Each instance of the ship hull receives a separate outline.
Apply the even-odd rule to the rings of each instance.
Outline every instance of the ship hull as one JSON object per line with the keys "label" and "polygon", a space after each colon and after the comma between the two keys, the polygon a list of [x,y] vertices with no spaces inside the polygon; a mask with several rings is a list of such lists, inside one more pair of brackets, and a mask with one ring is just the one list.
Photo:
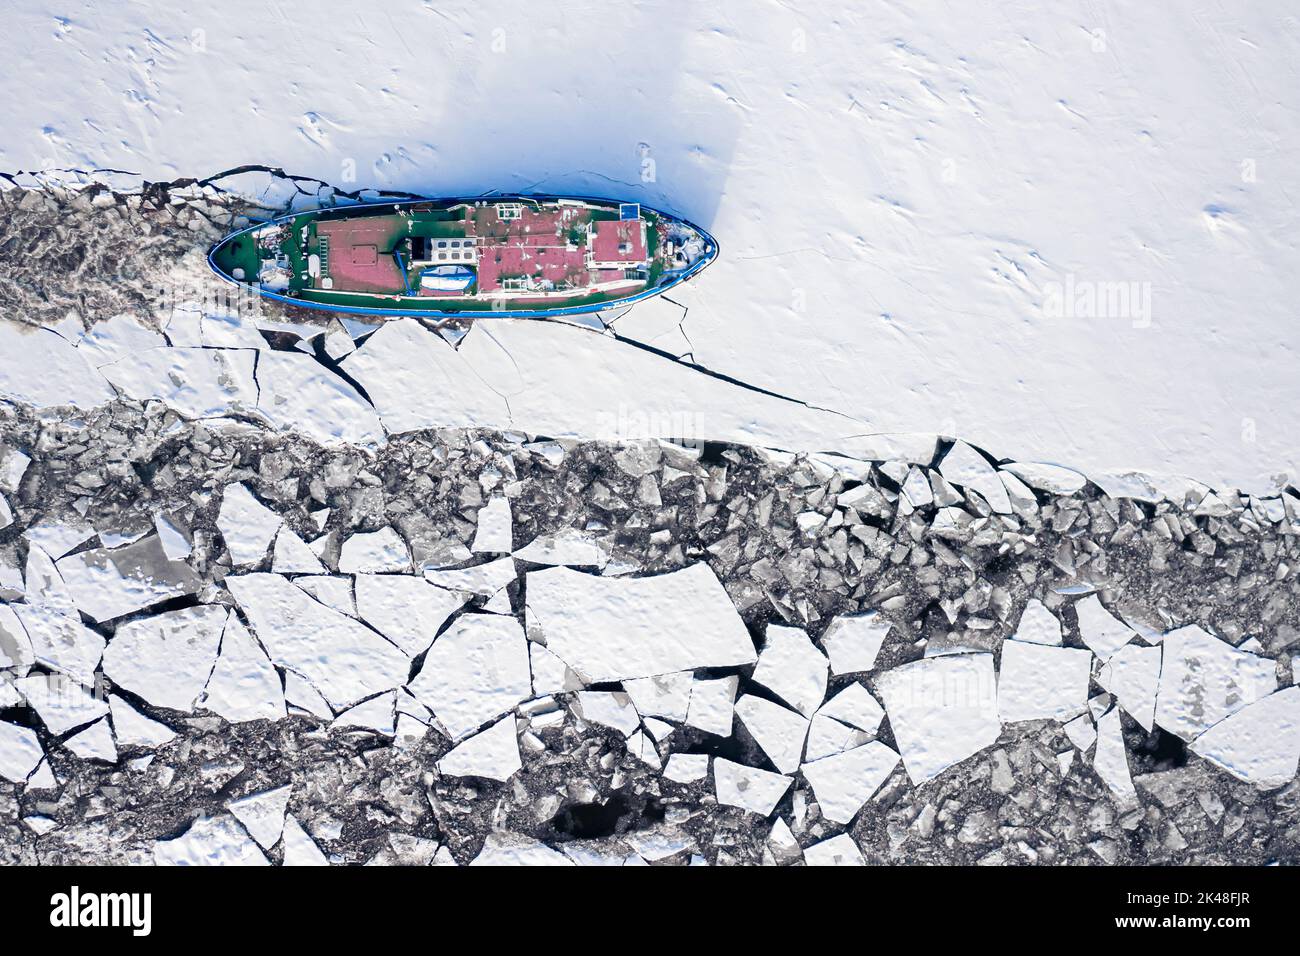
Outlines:
{"label": "ship hull", "polygon": [[[360,204],[292,214],[252,224],[221,239],[208,253],[208,264],[220,278],[270,301],[328,312],[380,317],[467,318],[558,318],[613,312],[664,293],[695,277],[718,257],[718,244],[707,232],[680,218],[633,204],[593,198],[518,194],[485,198],[422,199]],[[443,235],[475,243],[475,262],[466,269],[476,278],[468,294],[429,290],[447,286],[433,275],[450,267],[432,260]],[[541,227],[532,234],[520,223],[531,217]],[[501,210],[517,207],[514,220],[499,215]],[[413,261],[412,256],[427,256],[430,262]],[[431,235],[412,238],[411,232],[427,232]]]}

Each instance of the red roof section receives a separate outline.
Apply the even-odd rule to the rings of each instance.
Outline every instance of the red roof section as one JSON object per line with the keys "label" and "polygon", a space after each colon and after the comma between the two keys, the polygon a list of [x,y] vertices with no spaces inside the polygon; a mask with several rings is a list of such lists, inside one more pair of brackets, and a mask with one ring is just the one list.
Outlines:
{"label": "red roof section", "polygon": [[[591,245],[594,260],[600,262],[642,263],[647,257],[642,220],[599,221],[593,224],[593,233]],[[627,246],[626,250],[620,249],[623,245]]]}
{"label": "red roof section", "polygon": [[[594,262],[639,264],[647,258],[643,220],[605,220],[591,223],[590,236],[587,229],[588,211],[573,206],[539,210],[523,203],[516,218],[501,218],[495,203],[472,209],[465,221],[465,236],[476,238],[477,293],[487,295],[505,288],[505,280],[519,278],[550,281],[558,289],[582,290],[596,283],[635,286],[639,280],[625,280],[622,267],[588,269],[587,259],[589,241]],[[391,252],[397,238],[407,232],[405,220],[395,215],[320,221],[317,225],[317,235],[328,242],[328,271],[336,289],[365,292],[402,293],[407,286]],[[451,295],[440,291],[439,297]]]}
{"label": "red roof section", "polygon": [[383,250],[391,249],[394,237],[403,227],[397,216],[379,217],[322,221],[317,223],[317,237],[327,237],[329,242],[328,272],[336,289],[394,294],[405,289],[405,280],[391,253]]}
{"label": "red roof section", "polygon": [[478,238],[478,289],[480,293],[489,293],[503,289],[503,279],[529,277],[551,280],[558,286],[566,284],[579,288],[591,283],[585,264],[584,248],[580,243],[570,250],[568,232],[578,211],[561,209],[540,211],[528,206],[523,207],[518,219],[501,219],[494,204],[475,209],[467,225],[467,233]]}

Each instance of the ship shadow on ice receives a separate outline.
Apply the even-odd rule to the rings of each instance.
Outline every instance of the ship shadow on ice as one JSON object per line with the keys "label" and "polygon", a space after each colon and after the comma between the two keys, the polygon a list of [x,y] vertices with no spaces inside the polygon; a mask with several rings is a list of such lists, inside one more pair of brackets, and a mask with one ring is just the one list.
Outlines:
{"label": "ship shadow on ice", "polygon": [[384,156],[368,170],[362,160],[356,176],[377,188],[437,197],[527,193],[597,196],[637,201],[710,229],[714,221],[739,137],[743,107],[686,64],[710,61],[710,45],[729,42],[712,31],[696,30],[654,8],[630,9],[615,32],[608,23],[565,22],[564,29],[539,29],[522,14],[516,22],[474,26],[466,47],[441,61],[434,57],[425,76],[405,76],[401,94],[420,103],[413,130],[424,143],[394,151],[392,142],[369,142],[363,133],[350,145],[355,156]]}

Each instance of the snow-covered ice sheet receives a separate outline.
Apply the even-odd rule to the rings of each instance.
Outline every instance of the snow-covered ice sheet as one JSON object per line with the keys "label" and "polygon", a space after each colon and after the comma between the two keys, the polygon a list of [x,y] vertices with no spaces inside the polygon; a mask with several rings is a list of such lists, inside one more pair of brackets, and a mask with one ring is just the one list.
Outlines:
{"label": "snow-covered ice sheet", "polygon": [[[1142,470],[1258,489],[1297,464],[1297,407],[1282,402],[1299,333],[1290,320],[1297,238],[1288,213],[1298,174],[1287,160],[1300,120],[1267,92],[1289,89],[1292,40],[1281,3],[1250,4],[1204,17],[1188,9],[1170,31],[1167,11],[1131,4],[1017,10],[1014,23],[981,9],[914,0],[864,13],[846,0],[809,10],[775,7],[758,16],[741,0],[665,14],[651,4],[611,23],[598,2],[449,2],[432,11],[415,0],[364,11],[329,2],[292,26],[301,50],[329,49],[339,69],[301,71],[291,86],[273,80],[286,52],[278,32],[244,30],[264,9],[250,0],[236,0],[214,21],[191,3],[151,11],[136,4],[56,21],[41,3],[22,0],[0,42],[9,115],[0,163],[13,169],[109,167],[160,179],[210,173],[260,159],[331,182],[352,169],[359,184],[452,195],[513,188],[624,196],[688,216],[718,236],[725,254],[678,297],[689,310],[680,347],[735,378],[857,417],[843,432],[947,431],[1021,460],[1063,463],[1092,475]],[[631,348],[590,365],[595,335],[561,324],[489,344],[466,361],[524,408],[517,376],[545,376],[572,356],[593,382],[579,394],[552,378],[575,420],[607,381],[633,381],[644,355]],[[835,417],[805,415],[796,405],[788,415],[755,408],[753,422],[722,427],[788,446],[837,427]],[[385,69],[419,80],[401,85],[357,67],[398,21],[405,41],[383,43]],[[663,343],[657,305],[628,315],[623,334]],[[712,417],[703,392],[693,389],[656,409]],[[480,384],[473,391],[503,416],[502,400]],[[621,52],[628,43],[657,52],[632,63]],[[232,126],[230,102],[258,102]],[[527,152],[500,149],[502,138],[530,143]],[[553,103],[580,100],[584,109],[557,113]],[[355,27],[335,29],[345,8]]]}
{"label": "snow-covered ice sheet", "polygon": [[1273,661],[1233,647],[1196,625],[1189,625],[1166,634],[1162,642],[1163,658],[1155,707],[1155,722],[1168,731],[1189,741],[1221,720],[1273,692],[1277,685]]}
{"label": "snow-covered ice sheet", "polygon": [[997,690],[999,716],[1003,722],[1039,719],[1068,720],[1082,713],[1086,708],[1092,653],[1086,649],[1058,647],[1024,641],[1010,640],[1003,643]]}
{"label": "snow-covered ice sheet", "polygon": [[156,841],[154,845],[154,860],[157,865],[198,866],[267,866],[268,862],[256,843],[231,815],[223,814],[217,817],[203,817],[195,820],[185,832],[173,839]]}
{"label": "snow-covered ice sheet", "polygon": [[1295,778],[1300,758],[1300,688],[1292,686],[1253,702],[1209,729],[1190,744],[1192,750],[1237,776],[1266,790],[1283,786]]}

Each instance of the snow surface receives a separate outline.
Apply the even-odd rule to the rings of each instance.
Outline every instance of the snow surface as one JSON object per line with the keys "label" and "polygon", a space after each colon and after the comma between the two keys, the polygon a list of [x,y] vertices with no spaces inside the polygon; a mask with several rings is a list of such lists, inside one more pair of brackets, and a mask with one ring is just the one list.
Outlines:
{"label": "snow surface", "polygon": [[755,661],[754,644],[728,596],[709,565],[700,563],[672,573],[640,578],[606,578],[559,567],[528,573],[526,591],[528,630],[544,635],[548,649],[589,682],[653,676],[695,668],[734,666]]}
{"label": "snow surface", "polygon": [[1096,726],[1097,740],[1093,763],[1094,769],[1117,797],[1124,803],[1136,803],[1137,795],[1133,785],[1121,724],[1119,708],[1113,707],[1098,719]]}
{"label": "snow surface", "polygon": [[797,628],[771,624],[767,628],[764,644],[751,678],[772,692],[809,718],[824,700],[827,685],[829,664],[826,658],[812,643],[805,632]]}
{"label": "snow surface", "polygon": [[1300,759],[1300,687],[1288,687],[1252,703],[1208,730],[1190,744],[1192,750],[1235,775],[1264,789],[1272,789],[1286,785],[1295,778]]}
{"label": "snow surface", "polygon": [[1115,653],[1102,667],[1097,678],[1099,685],[1114,694],[1121,708],[1150,733],[1153,727],[1162,660],[1162,647],[1158,645],[1147,647],[1129,643]]}
{"label": "snow surface", "polygon": [[1086,708],[1092,656],[1090,650],[1052,646],[1015,640],[1003,642],[997,692],[999,716],[1003,722],[1043,719],[1068,720],[1084,712]]}
{"label": "snow surface", "polygon": [[317,845],[301,826],[293,815],[288,815],[284,821],[282,841],[284,853],[283,866],[328,866],[329,862]]}
{"label": "snow surface", "polygon": [[234,818],[227,813],[217,817],[205,817],[195,820],[186,832],[173,839],[156,841],[154,845],[154,862],[158,865],[197,866],[265,866],[270,864],[257,845]]}
{"label": "snow surface", "polygon": [[44,756],[44,751],[34,730],[5,721],[0,721],[0,778],[17,783],[26,780],[40,763]]}
{"label": "snow surface", "polygon": [[1037,599],[1029,600],[1013,635],[1015,640],[1045,645],[1060,645],[1062,641],[1062,631],[1059,619]]}
{"label": "snow surface", "polygon": [[110,695],[109,699],[110,713],[116,738],[120,745],[130,747],[155,748],[163,745],[176,738],[176,733],[164,725],[143,715],[118,695]]}
{"label": "snow surface", "polygon": [[82,758],[100,760],[107,763],[116,763],[118,753],[108,718],[103,718],[65,740],[64,745],[69,751]]}
{"label": "snow surface", "polygon": [[283,522],[282,518],[255,498],[244,484],[231,484],[224,489],[217,521],[217,527],[236,566],[256,565],[262,561],[271,545],[272,541]]}
{"label": "snow surface", "polygon": [[104,621],[137,611],[171,598],[193,593],[201,587],[201,581],[187,564],[169,559],[159,536],[152,535],[118,548],[104,548],[81,552],[61,558],[56,565],[64,582],[80,610],[96,621]]}
{"label": "snow surface", "polygon": [[429,648],[419,673],[409,686],[414,696],[431,709],[453,740],[459,739],[509,710],[532,694],[528,648],[523,630],[514,617],[485,614],[470,614],[459,617]]}
{"label": "snow surface", "polygon": [[293,789],[291,785],[285,785],[274,789],[249,795],[229,802],[227,808],[263,849],[269,849],[279,841],[284,827],[286,812]]}
{"label": "snow surface", "polygon": [[279,676],[268,657],[237,617],[230,615],[221,638],[220,650],[198,705],[234,723],[261,719],[276,720],[286,716],[286,704]]}
{"label": "snow surface", "polygon": [[13,681],[14,685],[36,712],[52,734],[59,735],[91,722],[108,713],[109,709],[107,702],[96,697],[84,686],[61,674],[35,674]]}
{"label": "snow surface", "polygon": [[374,628],[412,657],[416,657],[427,649],[446,620],[466,602],[456,593],[434,586],[422,578],[406,575],[372,574],[356,574],[354,582],[357,613],[361,619]]}
{"label": "snow surface", "polygon": [[14,604],[13,609],[27,633],[36,662],[53,670],[61,672],[86,685],[92,685],[95,680],[94,673],[100,661],[106,645],[104,638],[84,625],[78,620],[47,607]]}
{"label": "snow surface", "polygon": [[719,757],[713,760],[713,769],[716,796],[719,804],[739,807],[764,817],[768,816],[791,785],[793,778],[757,768],[751,767]]}
{"label": "snow surface", "polygon": [[831,822],[848,825],[867,800],[883,784],[899,761],[899,754],[883,744],[875,741],[860,747],[804,764],[801,771],[812,787],[823,814]]}
{"label": "snow surface", "polygon": [[404,684],[411,665],[408,656],[378,634],[358,622],[318,602],[280,575],[262,573],[228,577],[225,584],[249,619],[253,629],[273,660],[304,675],[337,710],[375,694]]}
{"label": "snow surface", "polygon": [[822,645],[829,658],[831,673],[837,676],[849,673],[870,671],[874,666],[877,655],[892,625],[875,611],[859,615],[834,617],[822,638]]}
{"label": "snow surface", "polygon": [[952,654],[929,658],[902,665],[882,674],[877,684],[907,771],[914,784],[920,784],[995,742],[1000,732],[992,654]]}
{"label": "snow surface", "polygon": [[1092,594],[1074,604],[1083,642],[1103,661],[1107,659],[1135,636],[1134,631],[1107,610],[1096,594]]}
{"label": "snow surface", "polygon": [[217,656],[228,614],[224,607],[205,605],[132,621],[120,626],[105,650],[103,659],[104,673],[117,685],[138,695],[152,705],[188,712],[194,708],[207,683]]}
{"label": "snow surface", "polygon": [[[109,167],[160,179],[206,174],[260,160],[323,179],[449,195],[524,188],[639,199],[698,221],[722,242],[720,261],[674,297],[690,308],[686,331],[695,359],[730,375],[854,418],[765,408],[731,427],[778,446],[865,432],[946,431],[1020,460],[1064,463],[1094,476],[1142,470],[1258,489],[1298,464],[1300,408],[1285,401],[1300,330],[1291,322],[1298,235],[1291,211],[1297,173],[1288,156],[1300,137],[1300,117],[1279,91],[1293,90],[1295,33],[1281,1],[1177,13],[1119,2],[1017,9],[1014,17],[926,0],[865,11],[845,0],[807,10],[726,1],[665,14],[652,4],[611,20],[598,2],[455,0],[434,7],[408,0],[366,10],[328,0],[294,23],[293,57],[325,56],[324,68],[294,70],[294,84],[278,82],[287,54],[278,31],[246,29],[266,13],[254,0],[232,0],[215,19],[191,2],[153,9],[134,4],[56,20],[36,0],[19,0],[0,43],[8,116],[0,164],[8,168]],[[459,414],[461,396],[445,386],[477,369],[518,411],[547,396],[520,389],[516,368],[558,387],[548,411],[594,409],[607,381],[633,387],[613,397],[644,413],[657,408],[707,417],[737,406],[705,402],[710,380],[664,394],[661,379],[637,379],[647,355],[572,326],[503,326],[497,343],[484,336],[448,380],[427,380],[418,407]],[[1128,309],[1053,308],[1068,281],[1087,291],[1103,283],[1134,284]],[[662,302],[627,315],[621,333],[656,338],[677,309]],[[35,383],[66,398],[74,393],[42,370]]]}
{"label": "snow surface", "polygon": [[343,542],[339,562],[339,570],[344,573],[361,573],[406,572],[410,570],[411,558],[406,544],[395,530],[387,527],[379,531],[352,535]]}
{"label": "snow surface", "polygon": [[844,833],[811,845],[803,850],[803,856],[807,866],[863,866],[867,865],[860,849],[849,834]]}
{"label": "snow surface", "polygon": [[745,695],[735,702],[734,709],[736,715],[777,770],[782,773],[792,773],[799,769],[809,725],[808,718],[777,703],[752,695]]}
{"label": "snow surface", "polygon": [[1277,687],[1274,661],[1235,648],[1196,625],[1189,625],[1166,634],[1163,641],[1163,659],[1155,708],[1155,722],[1168,731],[1189,741],[1223,719],[1273,692]]}
{"label": "snow surface", "polygon": [[685,722],[688,726],[723,737],[730,736],[732,732],[735,696],[739,681],[735,675],[714,679],[696,679],[693,683]]}
{"label": "snow surface", "polygon": [[437,767],[441,773],[452,776],[477,776],[499,781],[508,780],[522,765],[518,747],[515,717],[508,714],[491,726],[458,744],[438,761]]}

